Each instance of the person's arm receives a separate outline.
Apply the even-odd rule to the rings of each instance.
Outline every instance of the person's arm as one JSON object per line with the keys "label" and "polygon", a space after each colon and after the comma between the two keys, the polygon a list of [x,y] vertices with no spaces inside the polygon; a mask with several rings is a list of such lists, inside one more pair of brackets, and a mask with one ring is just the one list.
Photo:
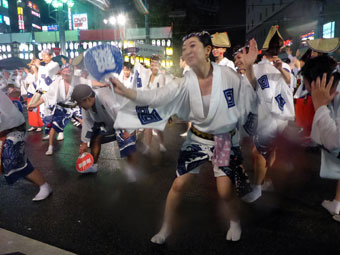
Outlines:
{"label": "person's arm", "polygon": [[248,53],[246,53],[246,49],[243,49],[243,51],[240,55],[240,60],[244,65],[247,79],[255,90],[257,87],[257,80],[254,73],[253,66],[257,57],[258,53],[257,43],[256,43],[255,39],[251,39],[249,43],[249,49]]}
{"label": "person's arm", "polygon": [[158,106],[165,105],[172,101],[180,92],[181,87],[177,83],[175,80],[167,84],[162,88],[155,89],[149,90],[137,90],[126,88],[118,79],[114,78],[109,78],[114,88],[115,93],[134,101],[138,104],[148,105],[154,107]]}
{"label": "person's arm", "polygon": [[312,130],[311,136],[313,140],[330,150],[340,149],[340,109],[337,109],[338,115],[334,120],[331,116],[331,113],[327,105],[333,101],[338,92],[330,93],[333,81],[333,76],[326,86],[326,75],[324,75],[322,79],[318,78],[315,82],[312,82],[312,96],[313,104],[315,109],[315,113],[313,121]]}
{"label": "person's arm", "polygon": [[289,71],[287,71],[284,67],[283,69],[283,64],[281,59],[277,57],[273,60],[274,67],[277,68],[282,75],[282,76],[288,86],[289,85],[291,84],[291,75]]}
{"label": "person's arm", "polygon": [[35,107],[36,108],[39,107],[43,102],[44,104],[44,100],[43,97],[40,97],[40,98],[36,103],[28,105],[27,108],[28,111],[33,111]]}
{"label": "person's arm", "polygon": [[93,88],[94,87],[109,87],[109,84],[96,81],[97,80],[90,80],[90,82]]}

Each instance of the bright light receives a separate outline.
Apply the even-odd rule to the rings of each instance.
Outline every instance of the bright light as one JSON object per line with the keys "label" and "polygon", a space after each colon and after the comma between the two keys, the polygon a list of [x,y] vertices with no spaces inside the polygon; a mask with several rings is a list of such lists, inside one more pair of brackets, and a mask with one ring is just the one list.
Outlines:
{"label": "bright light", "polygon": [[48,4],[52,4],[50,3],[54,0],[46,0],[44,1]]}
{"label": "bright light", "polygon": [[124,26],[126,23],[126,18],[123,14],[119,14],[117,18],[117,23],[122,26]]}
{"label": "bright light", "polygon": [[107,24],[109,22],[107,21],[109,20],[105,19],[103,20],[104,24]]}
{"label": "bright light", "polygon": [[115,25],[116,23],[116,18],[112,16],[112,17],[109,18],[109,21],[111,25]]}
{"label": "bright light", "polygon": [[63,4],[57,0],[53,0],[52,5],[55,9],[56,8],[62,7]]}
{"label": "bright light", "polygon": [[60,0],[64,3],[65,3],[69,0]]}
{"label": "bright light", "polygon": [[69,8],[72,8],[74,6],[74,2],[71,0],[69,0],[67,4]]}

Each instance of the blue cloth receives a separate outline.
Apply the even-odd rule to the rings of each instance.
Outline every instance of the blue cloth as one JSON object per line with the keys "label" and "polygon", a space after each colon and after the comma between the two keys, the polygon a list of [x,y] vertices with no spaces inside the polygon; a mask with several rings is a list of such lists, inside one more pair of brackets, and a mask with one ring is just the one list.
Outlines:
{"label": "blue cloth", "polygon": [[[116,137],[118,145],[120,150],[120,154],[121,158],[127,157],[136,151],[136,140],[137,138],[136,131],[130,134],[127,133],[127,131],[121,130],[117,130],[116,133]],[[128,135],[126,136],[128,137],[124,138],[124,134]]]}
{"label": "blue cloth", "polygon": [[[187,139],[183,145],[180,152],[178,160],[177,170],[177,174],[180,176],[188,173],[208,161],[211,161],[212,159],[214,149],[214,145],[200,143],[198,142],[192,141],[187,136]],[[242,166],[242,162],[243,160],[241,152],[240,147],[231,147],[229,166],[219,167],[232,182],[235,187],[236,192],[239,197],[241,197],[252,191],[249,179],[247,174]]]}
{"label": "blue cloth", "polygon": [[25,177],[32,172],[33,172],[34,168],[30,162],[27,158],[25,151],[25,132],[15,131],[8,134],[5,141],[3,146],[3,150],[1,160],[3,173],[8,184],[13,184],[19,179]]}

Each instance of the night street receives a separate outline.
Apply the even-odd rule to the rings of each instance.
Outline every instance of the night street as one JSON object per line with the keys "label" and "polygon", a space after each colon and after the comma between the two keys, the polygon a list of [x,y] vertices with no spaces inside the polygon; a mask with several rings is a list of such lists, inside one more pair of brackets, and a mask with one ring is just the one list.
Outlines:
{"label": "night street", "polygon": [[[74,168],[79,144],[79,129],[68,124],[65,134],[65,140],[57,144],[54,155],[49,157],[44,155],[48,142],[41,142],[42,133],[28,133],[27,143],[28,153],[34,165],[41,170],[53,188],[53,195],[45,201],[35,203],[30,200],[38,190],[24,179],[9,187],[2,177],[0,188],[0,227],[19,234],[77,254],[303,254],[326,254],[330,252],[337,254],[340,250],[339,234],[340,226],[320,204],[323,199],[333,199],[336,182],[318,178],[319,157],[317,152],[307,152],[288,143],[280,149],[290,152],[286,158],[279,153],[282,162],[278,162],[270,173],[274,182],[275,192],[265,192],[263,196],[252,205],[243,204],[242,224],[243,228],[241,241],[234,243],[225,240],[227,226],[220,217],[215,182],[208,165],[187,194],[180,208],[177,229],[165,245],[159,246],[153,244],[148,240],[159,230],[165,198],[175,175],[176,160],[179,148],[184,139],[178,135],[185,130],[185,124],[173,124],[166,129],[165,142],[169,152],[161,154],[155,148],[150,157],[139,155],[140,163],[135,182],[124,172],[117,152],[112,149],[114,144],[107,144],[102,151],[98,174],[79,175]],[[249,142],[243,147],[248,173],[252,175],[249,156],[250,151]],[[8,241],[0,240],[0,254]]]}

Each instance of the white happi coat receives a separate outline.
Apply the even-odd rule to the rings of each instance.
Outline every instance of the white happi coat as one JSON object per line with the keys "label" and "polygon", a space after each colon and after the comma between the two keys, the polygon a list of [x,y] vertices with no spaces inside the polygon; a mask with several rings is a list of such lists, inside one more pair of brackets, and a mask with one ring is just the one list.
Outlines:
{"label": "white happi coat", "polygon": [[124,79],[124,71],[122,70],[120,74],[116,77],[124,84],[125,87],[129,88],[133,88],[134,80],[134,76],[131,70],[130,76],[126,79]]}
{"label": "white happi coat", "polygon": [[175,114],[184,120],[192,122],[195,127],[202,132],[213,134],[224,134],[229,132],[235,128],[238,124],[243,125],[247,123],[244,127],[249,128],[251,124],[247,122],[248,118],[248,114],[251,110],[256,109],[257,96],[255,91],[246,78],[241,76],[229,68],[219,66],[212,62],[213,70],[213,76],[211,97],[208,115],[204,116],[203,104],[197,76],[192,70],[188,71],[183,79],[179,80],[174,80],[162,88],[151,90],[137,90],[137,97],[135,102],[130,102],[125,105],[119,110],[115,124],[116,129],[154,128],[163,130],[169,117]]}
{"label": "white happi coat", "polygon": [[222,66],[227,66],[231,68],[235,71],[236,71],[235,65],[234,62],[225,57],[218,63],[218,64]]}
{"label": "white happi coat", "polygon": [[44,66],[40,65],[38,71],[38,77],[37,88],[42,90],[43,91],[48,91],[49,89],[49,87],[56,78],[56,75],[57,73],[60,69],[59,64],[56,62],[52,61],[50,62]]}
{"label": "white happi coat", "polygon": [[25,121],[23,114],[21,113],[4,92],[0,91],[0,132],[22,125]]}
{"label": "white happi coat", "polygon": [[7,80],[5,78],[1,78],[0,81],[0,91],[3,91],[1,92],[7,93],[8,87]]}
{"label": "white happi coat", "polygon": [[36,91],[37,90],[36,79],[35,74],[29,73],[28,73],[25,78],[24,82],[27,87],[27,85],[28,83],[27,92],[28,97],[32,97]]}
{"label": "white happi coat", "polygon": [[112,89],[104,87],[106,88],[99,88],[95,90],[95,104],[96,112],[92,108],[87,110],[82,109],[83,119],[81,137],[82,142],[90,142],[90,138],[89,134],[91,134],[93,130],[92,129],[96,123],[103,123],[107,134],[114,134],[114,123],[116,119],[117,113],[121,104],[121,100],[124,101],[122,97],[116,94],[112,93]]}
{"label": "white happi coat", "polygon": [[[272,136],[279,132],[282,132],[288,123],[288,120],[294,120],[295,112],[293,98],[293,86],[295,79],[291,73],[291,83],[288,85],[285,81],[281,73],[274,67],[272,63],[266,59],[254,65],[254,72],[259,85],[257,92],[259,100],[258,111],[258,123],[257,134],[261,136]],[[283,63],[283,68],[290,72],[289,64]]]}
{"label": "white happi coat", "polygon": [[42,99],[44,100],[44,117],[53,115],[57,104],[62,103],[66,105],[74,105],[74,103],[71,99],[71,96],[75,87],[76,86],[80,84],[85,84],[91,87],[92,87],[92,85],[91,80],[88,80],[78,76],[73,76],[70,84],[69,89],[67,94],[65,94],[65,85],[64,81],[61,76],[58,76],[50,86],[48,92],[42,95]]}
{"label": "white happi coat", "polygon": [[[340,166],[340,94],[338,94],[331,103],[327,106],[323,106],[319,108],[315,113],[312,126],[311,138],[317,143],[325,147],[321,151],[321,173],[333,170],[339,172]],[[340,84],[339,82],[337,89],[338,92],[340,92]]]}
{"label": "white happi coat", "polygon": [[134,72],[134,76],[136,80],[134,83],[134,85],[135,83],[137,88],[148,89],[162,88],[165,84],[165,76],[159,72],[157,76],[154,79],[152,83],[150,83],[150,78],[152,74],[151,70],[146,68],[138,62],[135,63]]}

